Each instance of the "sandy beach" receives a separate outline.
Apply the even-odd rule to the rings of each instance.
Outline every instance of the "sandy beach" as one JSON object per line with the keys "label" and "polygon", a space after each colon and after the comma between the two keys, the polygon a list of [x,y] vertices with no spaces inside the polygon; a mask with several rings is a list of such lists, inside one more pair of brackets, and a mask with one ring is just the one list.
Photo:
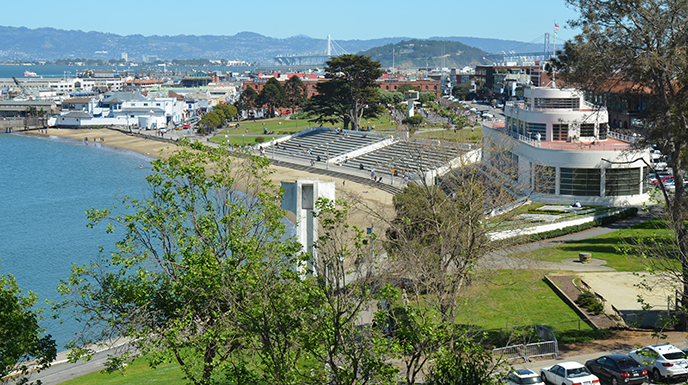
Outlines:
{"label": "sandy beach", "polygon": [[[374,226],[377,233],[384,229],[384,219],[390,219],[393,215],[392,195],[374,187],[349,181],[344,184],[342,180],[336,180],[336,197],[344,200],[351,205],[350,223],[363,228]],[[68,138],[84,142],[87,137],[89,142],[96,141],[101,144],[149,155],[155,158],[175,150],[175,145],[153,140],[132,136],[115,130],[105,129],[56,129],[52,128],[40,132],[31,130],[27,135],[50,135],[63,138]],[[287,182],[293,182],[297,180],[315,180],[332,181],[332,178],[297,170],[272,165],[274,172],[272,179],[274,183]]]}

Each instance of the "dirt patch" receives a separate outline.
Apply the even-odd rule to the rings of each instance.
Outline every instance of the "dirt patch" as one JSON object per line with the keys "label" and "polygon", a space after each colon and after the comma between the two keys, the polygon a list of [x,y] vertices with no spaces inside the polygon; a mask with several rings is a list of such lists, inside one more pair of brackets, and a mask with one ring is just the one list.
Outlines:
{"label": "dirt patch", "polygon": [[609,335],[600,339],[586,342],[562,344],[559,345],[560,355],[565,356],[589,354],[599,352],[613,352],[626,353],[639,347],[655,344],[668,343],[676,343],[685,342],[688,335],[686,332],[678,332],[674,331],[660,332],[642,329],[630,329],[626,330],[610,330]]}
{"label": "dirt patch", "polygon": [[[571,300],[575,301],[581,293],[581,291],[573,282],[574,276],[555,276],[551,275],[547,277],[553,281],[560,290],[568,296]],[[588,315],[599,328],[604,329],[610,329],[618,326],[617,322],[607,315],[597,315],[584,309],[581,309]]]}

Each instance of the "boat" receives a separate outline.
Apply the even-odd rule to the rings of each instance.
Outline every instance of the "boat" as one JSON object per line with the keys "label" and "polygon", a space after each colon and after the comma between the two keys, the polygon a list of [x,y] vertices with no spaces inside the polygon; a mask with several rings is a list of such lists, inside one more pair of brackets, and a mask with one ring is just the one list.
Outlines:
{"label": "boat", "polygon": [[34,72],[27,70],[24,72],[24,76],[27,77],[37,77],[38,75]]}

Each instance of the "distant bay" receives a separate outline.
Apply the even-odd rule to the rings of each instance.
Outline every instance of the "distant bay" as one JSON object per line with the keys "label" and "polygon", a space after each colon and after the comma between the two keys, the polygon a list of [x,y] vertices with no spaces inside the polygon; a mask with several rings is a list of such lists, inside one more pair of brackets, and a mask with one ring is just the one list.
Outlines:
{"label": "distant bay", "polygon": [[[145,176],[151,171],[145,157],[136,153],[104,146],[86,146],[83,142],[8,134],[0,134],[0,274],[13,274],[22,291],[33,291],[38,295],[41,307],[45,300],[60,300],[56,288],[60,280],[68,278],[71,265],[88,263],[97,260],[99,245],[113,251],[115,242],[121,238],[121,234],[106,234],[104,227],[87,228],[86,210],[92,207],[105,208],[114,203],[114,193],[142,197],[146,194]],[[80,328],[74,321],[68,321],[60,325],[56,320],[46,319],[43,323],[47,333],[52,334],[61,350]]]}
{"label": "distant bay", "polygon": [[197,71],[211,71],[234,72],[240,72],[246,70],[252,70],[255,68],[247,67],[177,67],[147,66],[138,66],[134,67],[124,66],[95,67],[91,66],[60,66],[38,65],[0,65],[0,78],[9,78],[14,77],[21,81],[23,79],[32,79],[36,77],[24,77],[25,71],[35,72],[37,77],[50,78],[58,78],[67,77],[74,78],[79,71],[86,69],[98,69],[122,71],[133,71],[154,69],[162,71],[163,69],[170,72],[182,71],[186,72]]}

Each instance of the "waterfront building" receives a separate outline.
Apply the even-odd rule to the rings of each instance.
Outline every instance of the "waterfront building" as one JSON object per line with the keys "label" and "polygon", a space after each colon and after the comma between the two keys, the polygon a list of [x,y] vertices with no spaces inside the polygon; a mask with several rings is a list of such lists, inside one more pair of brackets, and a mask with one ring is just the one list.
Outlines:
{"label": "waterfront building", "polygon": [[530,195],[532,200],[547,203],[572,204],[577,201],[585,205],[606,205],[613,206],[642,204],[649,198],[647,180],[651,158],[649,149],[637,149],[633,147],[633,137],[619,134],[609,130],[607,110],[586,101],[579,90],[541,87],[525,87],[523,101],[507,102],[504,110],[505,122],[484,122],[483,127],[483,162],[513,181],[523,191],[515,192]]}

